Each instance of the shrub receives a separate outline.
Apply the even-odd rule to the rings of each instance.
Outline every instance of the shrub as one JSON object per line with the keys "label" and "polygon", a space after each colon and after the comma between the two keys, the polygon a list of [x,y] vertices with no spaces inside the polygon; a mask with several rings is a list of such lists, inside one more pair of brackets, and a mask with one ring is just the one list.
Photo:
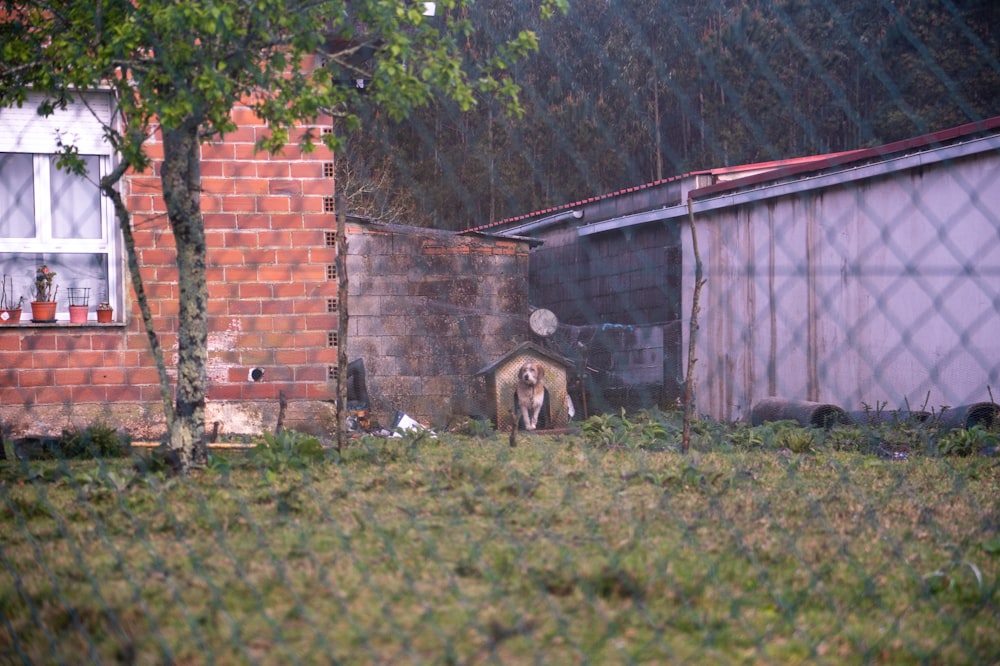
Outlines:
{"label": "shrub", "polygon": [[988,447],[995,447],[997,443],[997,436],[993,433],[984,429],[978,424],[966,430],[954,430],[940,437],[937,443],[937,450],[940,455],[947,455],[966,456],[981,452]]}
{"label": "shrub", "polygon": [[119,433],[116,429],[98,422],[82,430],[64,430],[61,437],[60,446],[62,455],[67,458],[95,458],[124,457],[129,455],[131,446],[129,436]]}

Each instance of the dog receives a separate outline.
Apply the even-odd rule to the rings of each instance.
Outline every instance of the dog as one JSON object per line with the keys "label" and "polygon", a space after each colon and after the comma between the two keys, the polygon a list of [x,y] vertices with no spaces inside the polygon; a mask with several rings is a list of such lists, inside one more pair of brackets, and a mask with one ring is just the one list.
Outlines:
{"label": "dog", "polygon": [[548,426],[549,416],[548,392],[544,384],[545,371],[543,366],[533,361],[527,361],[518,369],[518,382],[514,397],[514,412],[520,415],[519,425],[526,430],[534,430],[539,427],[544,428]]}

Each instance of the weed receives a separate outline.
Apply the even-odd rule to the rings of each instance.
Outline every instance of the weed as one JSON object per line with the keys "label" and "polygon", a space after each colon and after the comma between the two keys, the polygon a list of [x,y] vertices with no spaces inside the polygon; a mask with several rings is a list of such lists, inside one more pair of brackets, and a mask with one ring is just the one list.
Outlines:
{"label": "weed", "polygon": [[937,452],[941,455],[967,456],[975,454],[997,445],[997,434],[983,428],[979,425],[975,425],[970,428],[953,430],[940,437],[937,442]]}
{"label": "weed", "polygon": [[139,453],[133,456],[133,464],[138,474],[146,476],[171,476],[180,472],[181,466],[177,453],[164,445],[160,445],[146,452]]}
{"label": "weed", "polygon": [[875,448],[876,452],[885,457],[898,457],[922,453],[933,450],[933,443],[936,436],[936,428],[919,421],[904,419],[878,425],[873,430],[876,440]]}
{"label": "weed", "polygon": [[871,428],[865,428],[855,425],[837,425],[826,432],[823,442],[828,449],[836,451],[867,453],[873,451],[872,432]]}
{"label": "weed", "polygon": [[305,468],[323,461],[326,456],[322,445],[317,437],[290,430],[284,430],[277,434],[264,433],[251,452],[251,459],[262,467],[273,472],[288,468],[297,469]]}
{"label": "weed", "polygon": [[483,440],[495,438],[496,432],[491,421],[485,419],[463,418],[450,425],[449,430],[454,433],[461,434]]}
{"label": "weed", "polygon": [[806,429],[788,429],[780,431],[776,436],[779,446],[786,448],[796,453],[807,453],[812,451],[815,444],[816,439],[812,430]]}
{"label": "weed", "polygon": [[64,431],[62,435],[62,448],[64,455],[68,458],[97,458],[124,457],[130,454],[130,441],[128,437],[120,433],[114,428],[102,423],[96,423],[82,430]]}
{"label": "weed", "polygon": [[757,449],[763,447],[766,441],[765,433],[767,432],[767,428],[760,426],[754,427],[744,423],[735,423],[729,436],[729,440],[736,448],[746,450]]}
{"label": "weed", "polygon": [[622,448],[630,450],[645,449],[660,449],[669,448],[667,428],[659,418],[660,412],[653,413],[646,411],[640,412],[630,418],[622,407],[619,415],[602,414],[593,416],[582,422],[581,428],[588,441],[599,447],[608,448]]}

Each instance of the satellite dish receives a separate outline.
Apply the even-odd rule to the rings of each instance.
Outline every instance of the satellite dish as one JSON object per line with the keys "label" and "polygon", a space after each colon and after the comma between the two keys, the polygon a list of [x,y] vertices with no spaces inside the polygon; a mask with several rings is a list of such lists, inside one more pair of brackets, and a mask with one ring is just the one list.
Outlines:
{"label": "satellite dish", "polygon": [[533,332],[542,337],[547,337],[553,334],[557,329],[558,325],[558,321],[554,313],[546,309],[537,309],[530,314],[529,324]]}

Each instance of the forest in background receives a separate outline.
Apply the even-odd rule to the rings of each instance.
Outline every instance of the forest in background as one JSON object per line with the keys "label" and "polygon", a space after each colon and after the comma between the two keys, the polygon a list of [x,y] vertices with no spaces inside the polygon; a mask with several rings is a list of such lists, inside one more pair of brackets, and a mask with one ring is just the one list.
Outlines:
{"label": "forest in background", "polygon": [[[642,0],[572,0],[569,13],[547,23],[536,19],[534,0],[490,0],[476,3],[469,18],[484,29],[482,39],[503,40],[526,23],[538,33],[541,49],[510,74],[522,88],[523,115],[513,119],[484,99],[467,114],[443,102],[420,110],[404,123],[393,123],[376,109],[365,109],[364,132],[351,135],[340,178],[350,213],[381,221],[459,230],[696,170],[874,146],[1000,115],[1000,4],[993,0]],[[467,47],[470,59],[489,49],[470,38]]]}

